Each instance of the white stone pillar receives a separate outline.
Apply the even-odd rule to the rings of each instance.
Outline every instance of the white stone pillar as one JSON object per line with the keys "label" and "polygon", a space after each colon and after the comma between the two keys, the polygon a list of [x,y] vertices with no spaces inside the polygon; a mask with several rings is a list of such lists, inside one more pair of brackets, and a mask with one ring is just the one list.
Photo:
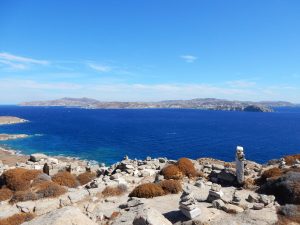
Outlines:
{"label": "white stone pillar", "polygon": [[244,151],[243,147],[239,146],[237,146],[236,151],[236,172],[237,180],[239,184],[243,184],[245,179],[244,176],[244,164],[245,158]]}

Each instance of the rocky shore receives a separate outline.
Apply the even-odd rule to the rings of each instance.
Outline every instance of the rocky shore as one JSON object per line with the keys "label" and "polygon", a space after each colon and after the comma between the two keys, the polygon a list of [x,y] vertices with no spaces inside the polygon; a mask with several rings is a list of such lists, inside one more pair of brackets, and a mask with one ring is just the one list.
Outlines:
{"label": "rocky shore", "polygon": [[[286,157],[280,160],[273,160],[265,165],[246,160],[241,147],[236,154],[237,162],[226,162],[209,158],[202,158],[195,160],[186,159],[172,160],[165,158],[147,158],[143,160],[131,159],[125,156],[123,160],[108,167],[103,164],[92,164],[87,161],[66,157],[52,157],[39,153],[21,157],[13,152],[6,152],[1,154],[0,169],[0,224],[17,224],[36,225],[41,224],[54,225],[67,224],[78,225],[110,224],[139,225],[200,224],[204,225],[226,224],[230,225],[235,224],[299,224],[300,184],[300,169],[299,155]],[[6,157],[16,158],[15,164],[6,164]],[[244,167],[239,167],[240,162]]]}
{"label": "rocky shore", "polygon": [[10,116],[0,116],[0,125],[2,125],[15,124],[29,122],[26,120],[21,118]]}

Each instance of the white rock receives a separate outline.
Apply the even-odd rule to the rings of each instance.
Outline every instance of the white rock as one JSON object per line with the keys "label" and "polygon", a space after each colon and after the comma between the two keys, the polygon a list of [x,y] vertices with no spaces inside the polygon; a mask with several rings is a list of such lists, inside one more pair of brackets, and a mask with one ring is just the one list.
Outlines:
{"label": "white rock", "polygon": [[230,213],[240,213],[244,211],[244,209],[238,206],[231,204],[226,204],[222,207],[225,212]]}
{"label": "white rock", "polygon": [[155,174],[155,170],[151,169],[145,169],[141,171],[142,176],[145,177],[151,176]]}
{"label": "white rock", "polygon": [[36,218],[28,222],[23,223],[23,225],[96,225],[96,223],[91,220],[85,215],[77,208],[69,206],[70,207],[66,207],[59,209],[55,210],[45,215]]}
{"label": "white rock", "polygon": [[151,208],[145,208],[140,212],[138,213],[133,222],[133,225],[172,225],[172,223],[163,216],[160,212],[155,209]]}
{"label": "white rock", "polygon": [[46,159],[49,157],[47,155],[40,153],[34,153],[36,154],[31,154],[30,157],[30,161],[37,162],[41,161],[42,159]]}
{"label": "white rock", "polygon": [[19,213],[19,209],[17,207],[9,205],[10,204],[3,204],[5,205],[0,205],[0,219],[3,218],[9,217],[17,213]]}
{"label": "white rock", "polygon": [[37,201],[36,204],[34,211],[36,215],[42,215],[52,211],[60,207],[60,203],[59,199],[45,199],[43,200]]}
{"label": "white rock", "polygon": [[20,209],[21,212],[28,213],[33,212],[35,207],[35,202],[33,201],[27,201],[23,202],[19,202],[15,205]]}
{"label": "white rock", "polygon": [[69,193],[69,195],[68,195],[71,202],[74,203],[75,203],[82,200],[86,197],[89,196],[89,192],[85,189],[83,189]]}
{"label": "white rock", "polygon": [[198,208],[197,207],[191,210],[188,210],[182,207],[180,207],[181,212],[187,217],[190,219],[193,219],[201,214],[201,210]]}

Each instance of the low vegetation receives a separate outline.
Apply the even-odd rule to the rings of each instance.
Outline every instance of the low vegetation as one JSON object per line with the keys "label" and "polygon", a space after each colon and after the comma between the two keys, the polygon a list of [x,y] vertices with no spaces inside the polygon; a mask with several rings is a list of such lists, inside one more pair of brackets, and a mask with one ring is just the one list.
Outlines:
{"label": "low vegetation", "polygon": [[77,176],[77,180],[79,181],[80,185],[84,185],[88,183],[93,180],[96,176],[96,174],[92,172],[85,172]]}
{"label": "low vegetation", "polygon": [[13,194],[13,192],[9,189],[5,187],[3,188],[1,188],[0,191],[0,203],[1,201],[10,200]]}
{"label": "low vegetation", "polygon": [[34,215],[30,213],[19,213],[17,214],[16,214],[10,217],[4,219],[0,219],[0,225],[19,225],[27,221],[29,221],[33,219],[34,217]]}
{"label": "low vegetation", "polygon": [[276,167],[269,169],[264,171],[261,176],[261,182],[265,182],[268,178],[276,178],[282,175],[283,173],[283,172],[280,168]]}
{"label": "low vegetation", "polygon": [[25,201],[33,201],[38,199],[37,195],[33,192],[31,190],[27,190],[25,191],[16,191],[10,201],[12,203],[20,202]]}
{"label": "low vegetation", "polygon": [[59,172],[52,177],[52,181],[58,184],[58,185],[65,186],[70,188],[74,188],[78,186],[79,186],[79,182],[77,180],[75,176],[68,172],[64,171],[65,172]]}
{"label": "low vegetation", "polygon": [[164,190],[165,194],[176,194],[182,191],[182,186],[180,181],[176,180],[164,180],[159,183],[159,184],[163,190]]}
{"label": "low vegetation", "polygon": [[179,170],[178,166],[174,165],[170,165],[166,166],[166,167],[162,169],[161,173],[164,177],[166,179],[173,179],[178,180],[182,178],[183,176],[182,172]]}
{"label": "low vegetation", "polygon": [[117,185],[119,186],[111,187],[109,186],[105,188],[102,192],[102,196],[106,197],[117,196],[124,194],[127,190],[127,186],[125,185]]}
{"label": "low vegetation", "polygon": [[161,186],[159,184],[151,183],[147,183],[137,186],[129,195],[129,197],[147,198],[151,198],[164,195],[165,193]]}
{"label": "low vegetation", "polygon": [[197,176],[197,172],[192,161],[190,159],[186,158],[180,158],[177,163],[177,165],[180,171],[186,176],[190,178],[192,177],[196,177]]}
{"label": "low vegetation", "polygon": [[38,199],[43,198],[52,198],[57,197],[65,193],[66,193],[66,189],[63,187],[51,181],[47,181],[39,183],[32,188],[34,191]]}
{"label": "low vegetation", "polygon": [[15,169],[11,169],[3,173],[2,178],[3,181],[6,186],[10,189],[14,191],[22,191],[27,190],[30,186],[31,179],[32,180],[34,180],[38,175],[42,173],[41,171],[37,170],[30,170],[21,168],[17,168]]}
{"label": "low vegetation", "polygon": [[300,154],[295,154],[297,155],[293,155],[285,156],[284,158],[287,165],[293,165],[294,164],[296,160],[300,160]]}

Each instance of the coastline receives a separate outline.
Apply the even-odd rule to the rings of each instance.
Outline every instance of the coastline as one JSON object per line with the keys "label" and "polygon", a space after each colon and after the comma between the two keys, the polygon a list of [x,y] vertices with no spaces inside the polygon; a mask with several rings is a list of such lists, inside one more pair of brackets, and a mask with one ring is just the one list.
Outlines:
{"label": "coastline", "polygon": [[30,122],[28,120],[17,117],[9,116],[0,116],[0,126],[2,125],[4,125],[17,124]]}

